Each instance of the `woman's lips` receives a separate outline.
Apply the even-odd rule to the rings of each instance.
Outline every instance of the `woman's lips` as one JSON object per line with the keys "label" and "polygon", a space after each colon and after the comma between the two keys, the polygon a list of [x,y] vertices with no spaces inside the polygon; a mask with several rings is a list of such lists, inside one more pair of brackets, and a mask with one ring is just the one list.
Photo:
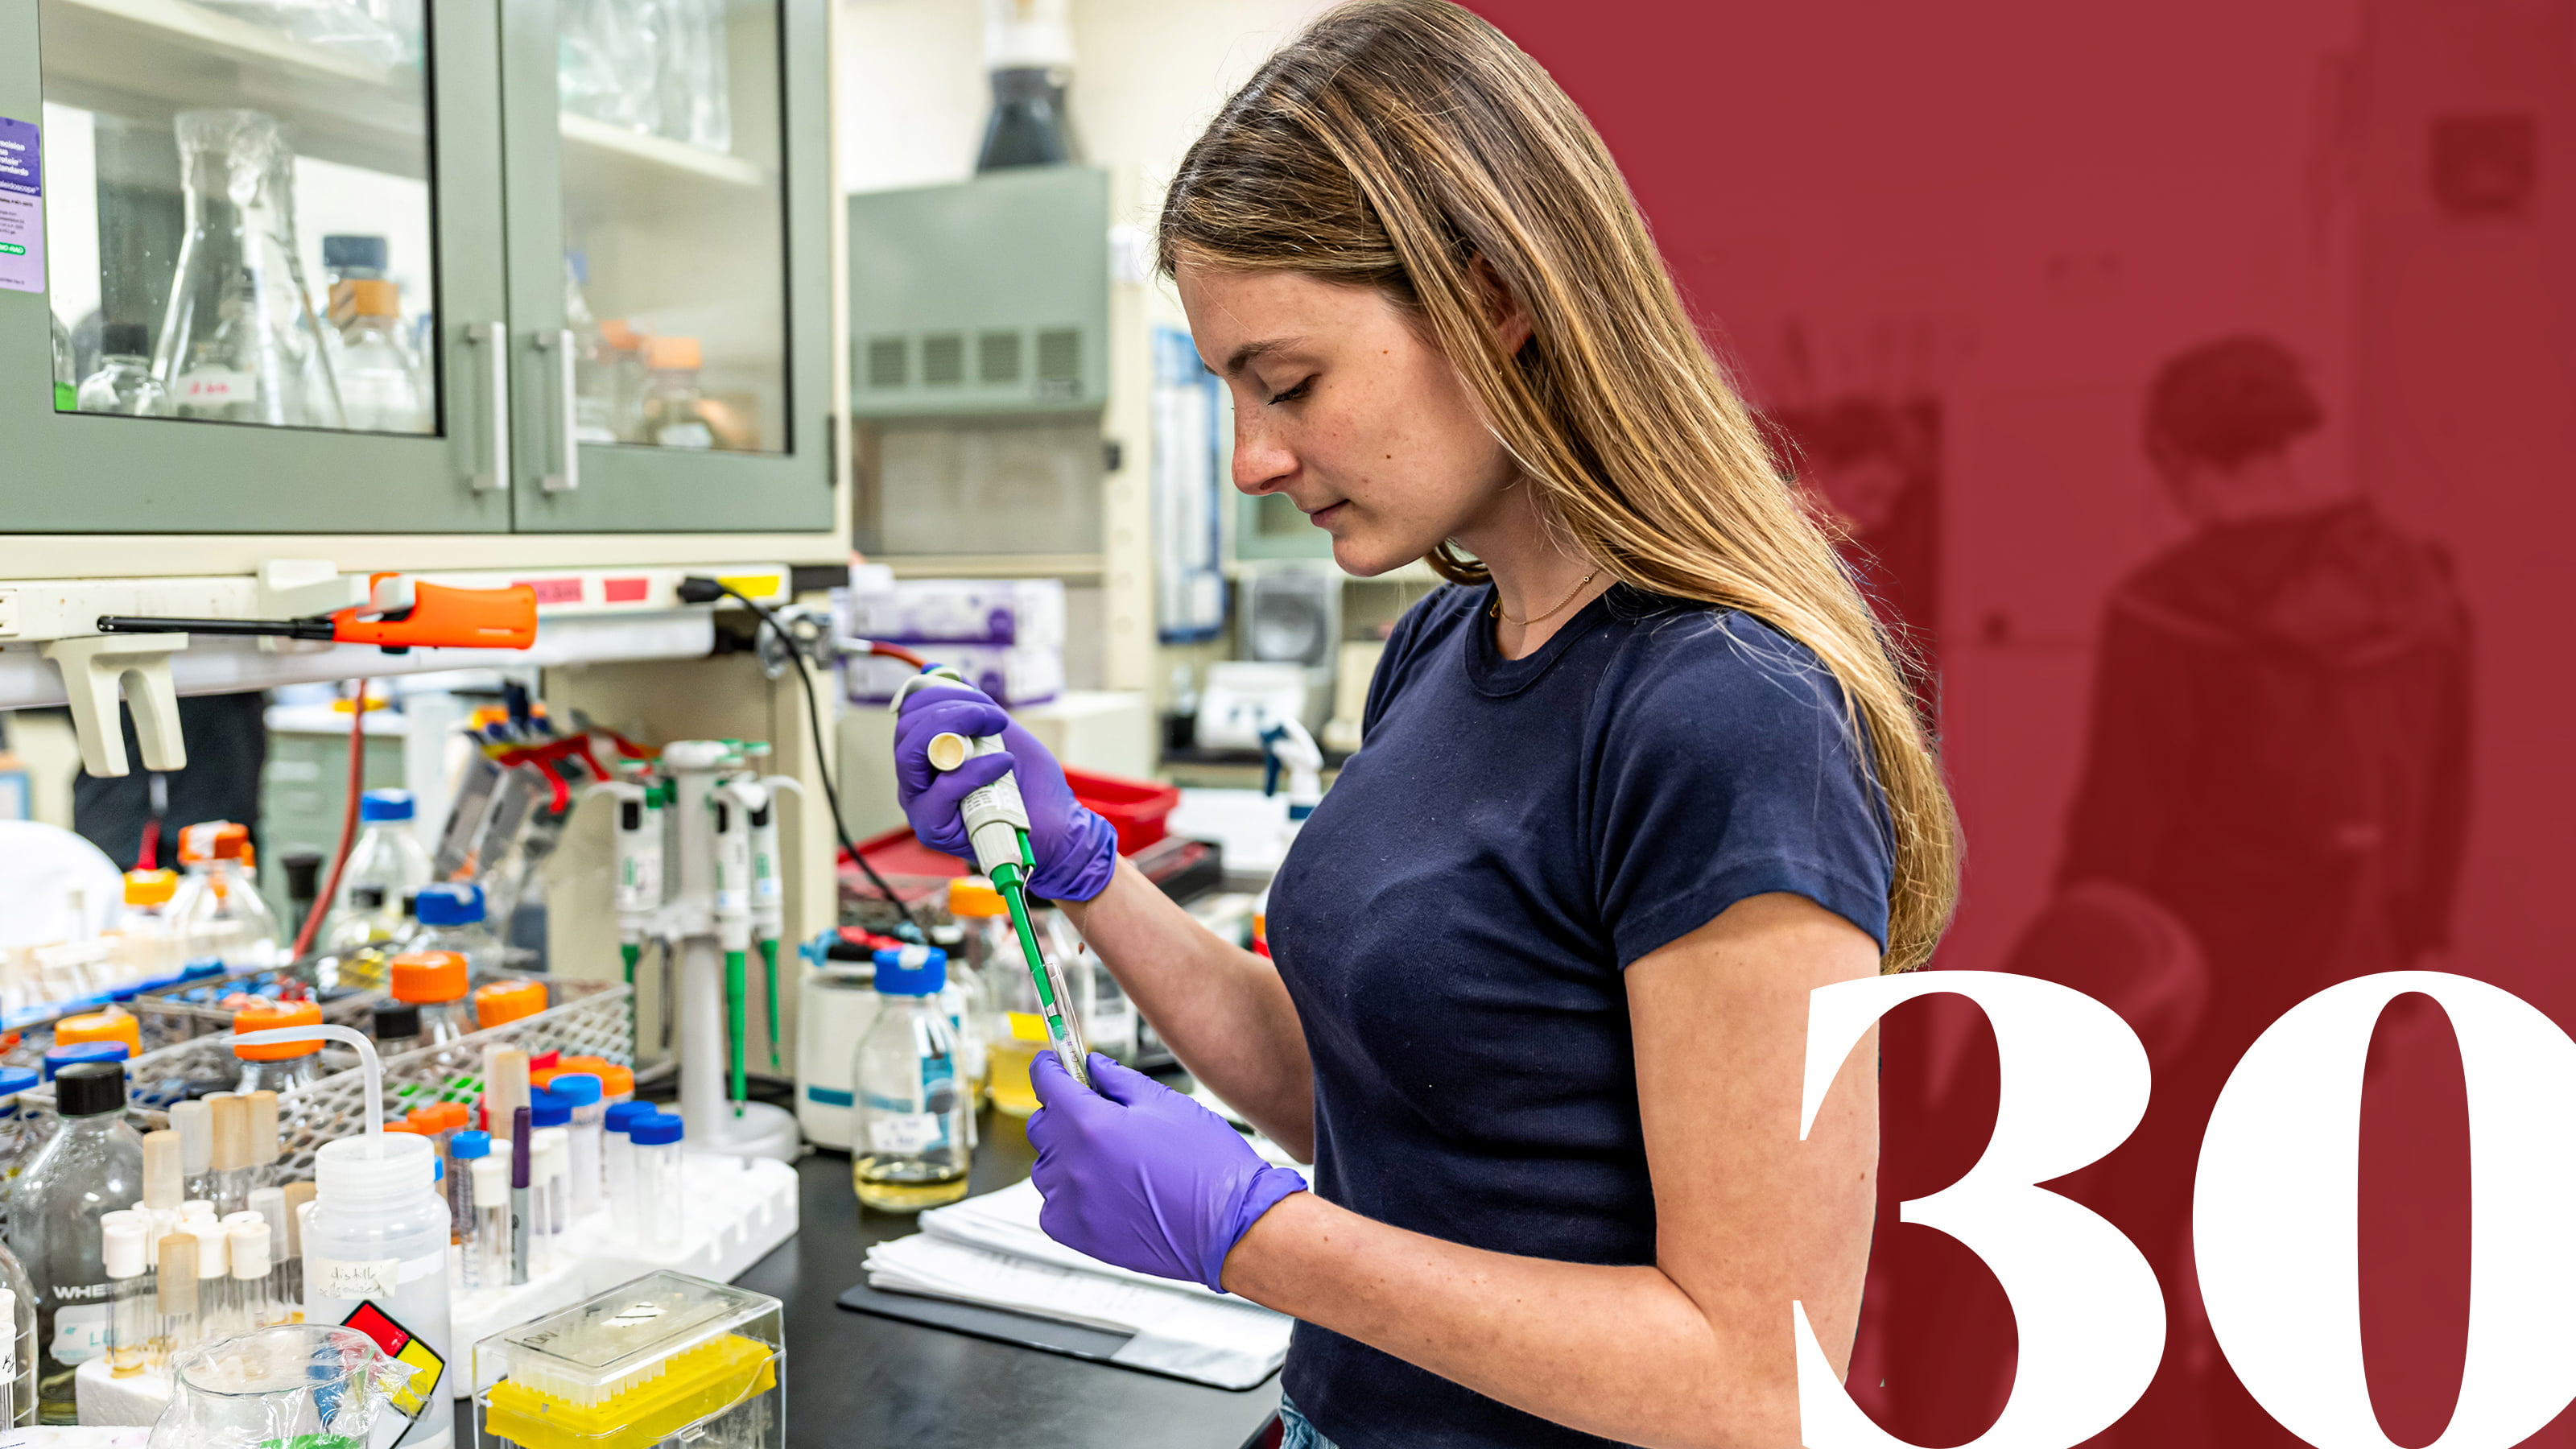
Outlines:
{"label": "woman's lips", "polygon": [[1328,527],[1330,520],[1334,519],[1347,505],[1347,499],[1314,511],[1307,516],[1316,527]]}

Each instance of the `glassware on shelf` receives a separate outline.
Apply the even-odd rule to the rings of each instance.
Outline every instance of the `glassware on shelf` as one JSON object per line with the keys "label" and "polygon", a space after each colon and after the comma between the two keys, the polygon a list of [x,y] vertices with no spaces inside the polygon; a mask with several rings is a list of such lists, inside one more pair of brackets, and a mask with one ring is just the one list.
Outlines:
{"label": "glassware on shelf", "polygon": [[200,0],[196,4],[251,22],[347,60],[375,66],[392,67],[417,61],[419,20],[416,6],[412,7],[408,37],[390,17],[391,6],[375,0]]}
{"label": "glassware on shelf", "polygon": [[341,344],[336,362],[348,427],[361,431],[420,433],[432,431],[433,421],[428,397],[415,362],[401,334],[399,295],[395,284],[381,279],[349,282],[351,317],[339,333]]}
{"label": "glassware on shelf", "polygon": [[275,117],[249,110],[201,110],[179,112],[175,125],[182,159],[186,219],[175,276],[152,371],[169,390],[179,417],[283,426],[342,428],[346,422],[336,380],[331,373],[322,322],[315,314],[296,242],[291,154]]}
{"label": "glassware on shelf", "polygon": [[333,234],[322,237],[322,258],[325,272],[330,325],[335,329],[344,328],[355,315],[353,285],[360,281],[387,281],[388,244],[386,237],[375,235]]}
{"label": "glassware on shelf", "polygon": [[563,110],[620,128],[646,134],[661,132],[659,62],[667,0],[569,0],[559,9],[558,84]]}
{"label": "glassware on shelf", "polygon": [[566,326],[574,335],[576,364],[575,441],[586,444],[612,444],[622,440],[617,425],[617,353],[587,302],[588,269],[586,255],[578,249],[566,252]]}
{"label": "glassware on shelf", "polygon": [[55,411],[75,411],[78,376],[75,350],[70,334],[59,317],[49,314],[53,385],[53,400]]}
{"label": "glassware on shelf", "polygon": [[726,0],[661,0],[660,51],[657,61],[659,131],[664,137],[710,151],[729,152],[732,144],[727,55]]}
{"label": "glassware on shelf", "polygon": [[648,374],[641,405],[641,433],[644,441],[663,448],[704,449],[716,447],[716,438],[707,421],[700,386],[701,350],[697,338],[659,335],[646,341],[645,362]]}
{"label": "glassware on shelf", "polygon": [[76,400],[78,411],[142,417],[162,417],[170,414],[169,395],[152,372],[147,328],[139,322],[106,323],[102,329],[102,366],[80,383]]}

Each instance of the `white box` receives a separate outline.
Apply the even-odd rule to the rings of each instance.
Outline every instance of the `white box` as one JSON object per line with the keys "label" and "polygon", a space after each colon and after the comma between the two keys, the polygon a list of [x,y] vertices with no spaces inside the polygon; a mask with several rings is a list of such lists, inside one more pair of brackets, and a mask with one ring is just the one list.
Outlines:
{"label": "white box", "polygon": [[852,582],[838,603],[846,634],[906,644],[928,643],[1061,648],[1066,638],[1066,608],[1063,581],[1051,578],[1005,580],[933,579],[894,580],[880,569],[853,572]]}
{"label": "white box", "polygon": [[[909,646],[931,662],[954,667],[965,680],[1008,709],[1054,700],[1065,688],[1061,647],[997,646],[948,643]],[[843,667],[845,698],[854,705],[883,705],[891,701],[905,680],[920,672],[912,666],[880,655],[847,659]]]}

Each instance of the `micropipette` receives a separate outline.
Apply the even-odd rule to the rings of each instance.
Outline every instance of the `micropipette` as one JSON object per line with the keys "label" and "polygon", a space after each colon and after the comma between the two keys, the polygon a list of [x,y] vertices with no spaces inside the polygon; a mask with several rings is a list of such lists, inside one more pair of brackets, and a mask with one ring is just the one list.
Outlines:
{"label": "micropipette", "polygon": [[707,797],[714,841],[713,918],[723,955],[728,1094],[736,1116],[741,1116],[748,1094],[744,1059],[746,966],[751,926],[751,849],[742,782],[738,777],[724,780]]}
{"label": "micropipette", "polygon": [[[960,813],[978,864],[1002,897],[1033,981],[1054,1054],[1070,1075],[1089,1088],[1085,1048],[1057,962],[1047,957],[1038,944],[1027,905],[1026,880],[1034,868],[1027,812],[1012,774],[1007,773],[965,797]],[[999,735],[974,738],[944,732],[932,738],[928,748],[929,763],[943,773],[957,768],[970,758],[1007,750]],[[891,705],[896,711],[914,688],[940,683],[965,683],[961,675],[949,666],[934,665],[905,681]]]}

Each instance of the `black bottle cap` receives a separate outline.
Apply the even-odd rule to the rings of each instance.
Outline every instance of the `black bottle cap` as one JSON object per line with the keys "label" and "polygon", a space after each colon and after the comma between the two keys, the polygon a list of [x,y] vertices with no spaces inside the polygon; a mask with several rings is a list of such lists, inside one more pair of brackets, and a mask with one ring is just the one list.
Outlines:
{"label": "black bottle cap", "polygon": [[300,851],[283,854],[278,861],[285,874],[290,899],[309,902],[317,897],[319,890],[319,875],[324,857],[317,852]]}
{"label": "black bottle cap", "polygon": [[149,352],[149,333],[145,325],[138,322],[110,322],[103,325],[101,333],[102,351],[104,355],[142,356]]}
{"label": "black bottle cap", "polygon": [[389,1002],[375,1006],[373,1011],[372,1034],[377,1042],[415,1038],[419,1035],[420,1025],[418,1008],[414,1004]]}
{"label": "black bottle cap", "polygon": [[59,1113],[66,1117],[84,1117],[122,1110],[127,1100],[123,1063],[83,1062],[64,1067],[55,1078],[56,1102]]}
{"label": "black bottle cap", "polygon": [[385,901],[385,888],[380,885],[359,885],[351,888],[351,904],[359,910],[370,911],[381,909]]}

